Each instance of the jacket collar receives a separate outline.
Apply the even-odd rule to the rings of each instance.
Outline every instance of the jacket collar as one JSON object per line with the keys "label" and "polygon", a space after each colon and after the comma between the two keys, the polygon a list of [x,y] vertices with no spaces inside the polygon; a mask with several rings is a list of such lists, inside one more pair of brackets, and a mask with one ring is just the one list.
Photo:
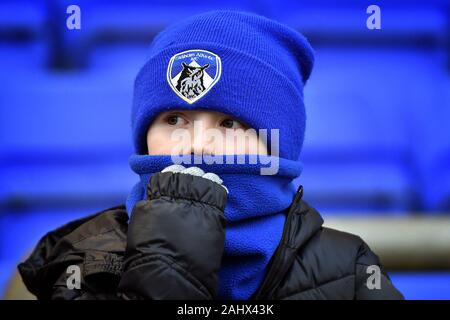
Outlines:
{"label": "jacket collar", "polygon": [[268,299],[291,266],[295,259],[297,253],[301,248],[315,233],[321,229],[324,221],[320,214],[313,208],[309,206],[306,202],[302,200],[303,192],[303,186],[300,185],[292,203],[287,213],[287,217],[283,232],[282,239],[269,264],[266,275],[259,289],[251,296],[251,300]]}
{"label": "jacket collar", "polygon": [[302,247],[323,225],[324,221],[320,214],[305,201],[301,200],[297,207],[293,212],[293,216],[290,222],[289,230],[288,234],[287,245],[292,248],[296,251]]}

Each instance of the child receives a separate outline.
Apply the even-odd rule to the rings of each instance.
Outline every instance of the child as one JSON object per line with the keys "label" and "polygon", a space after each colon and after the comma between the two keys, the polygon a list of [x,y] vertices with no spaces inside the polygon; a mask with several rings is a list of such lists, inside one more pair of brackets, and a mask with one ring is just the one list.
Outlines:
{"label": "child", "polygon": [[[303,102],[303,88],[312,70],[313,52],[307,40],[293,29],[257,15],[232,11],[214,11],[192,17],[170,27],[158,34],[152,43],[149,59],[140,71],[135,82],[132,115],[133,142],[137,153],[130,158],[131,168],[140,176],[140,180],[131,191],[125,205],[116,206],[86,218],[71,222],[49,233],[42,238],[29,258],[17,267],[28,289],[40,299],[403,299],[402,294],[394,287],[377,257],[358,236],[323,227],[323,220],[317,211],[302,200],[302,188],[293,182],[301,173],[299,158],[305,131],[305,110]],[[74,268],[80,270],[80,286],[69,286]]]}

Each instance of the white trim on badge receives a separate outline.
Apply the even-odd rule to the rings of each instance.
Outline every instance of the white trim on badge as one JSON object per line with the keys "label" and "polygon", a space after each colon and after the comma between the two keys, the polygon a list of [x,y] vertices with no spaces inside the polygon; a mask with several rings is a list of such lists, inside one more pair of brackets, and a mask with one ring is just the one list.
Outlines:
{"label": "white trim on badge", "polygon": [[[167,68],[166,77],[168,83],[173,91],[182,99],[188,103],[192,104],[201,98],[217,83],[221,76],[222,70],[222,66],[220,57],[218,55],[206,50],[200,49],[193,49],[180,52],[172,56],[170,60]],[[173,62],[177,56],[187,53],[192,52],[200,52],[198,51],[207,53],[212,55],[216,57],[216,77],[206,89],[200,94],[196,97],[192,99],[186,97],[177,90],[173,83],[171,78],[171,74]]]}

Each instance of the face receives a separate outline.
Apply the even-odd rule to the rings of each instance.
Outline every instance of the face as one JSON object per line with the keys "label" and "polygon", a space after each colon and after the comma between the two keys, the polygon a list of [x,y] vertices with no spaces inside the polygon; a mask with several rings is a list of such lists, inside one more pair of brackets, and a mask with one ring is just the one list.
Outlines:
{"label": "face", "polygon": [[257,131],[251,128],[244,123],[228,115],[219,112],[196,110],[173,110],[159,114],[150,125],[147,134],[147,147],[149,155],[206,154],[212,155],[229,154],[256,154],[267,155],[268,153],[266,144],[258,136]]}

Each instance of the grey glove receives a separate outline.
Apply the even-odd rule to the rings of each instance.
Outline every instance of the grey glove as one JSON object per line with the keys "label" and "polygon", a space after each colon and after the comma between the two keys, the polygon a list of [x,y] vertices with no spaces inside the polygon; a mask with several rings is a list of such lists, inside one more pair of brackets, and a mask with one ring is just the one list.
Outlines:
{"label": "grey glove", "polygon": [[188,174],[201,177],[212,181],[220,185],[226,190],[227,194],[229,193],[229,192],[225,185],[223,185],[223,180],[216,174],[210,172],[206,173],[200,168],[196,167],[189,167],[187,168],[182,165],[175,164],[169,166],[165,168],[161,171],[162,173],[166,172],[179,173]]}

